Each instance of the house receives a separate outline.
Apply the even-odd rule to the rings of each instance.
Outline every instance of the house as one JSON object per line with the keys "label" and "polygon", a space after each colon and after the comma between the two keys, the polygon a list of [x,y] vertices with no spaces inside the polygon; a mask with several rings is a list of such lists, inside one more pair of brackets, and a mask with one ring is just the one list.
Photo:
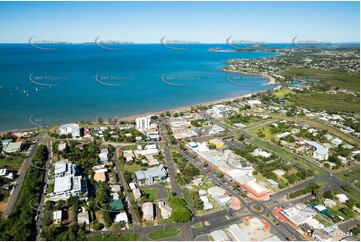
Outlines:
{"label": "house", "polygon": [[254,156],[260,156],[265,158],[269,158],[272,154],[271,154],[267,152],[262,150],[263,149],[258,148],[254,150],[251,154]]}
{"label": "house", "polygon": [[71,123],[69,124],[65,124],[60,126],[59,133],[62,135],[66,135],[71,134],[73,138],[77,138],[80,137],[80,131],[79,124]]}
{"label": "house", "polygon": [[342,203],[346,203],[349,199],[345,194],[338,194],[334,196]]}
{"label": "house", "polygon": [[97,156],[99,157],[101,162],[103,163],[107,163],[108,161],[108,153],[101,153]]}
{"label": "house", "polygon": [[324,202],[324,206],[328,207],[332,207],[331,208],[335,206],[336,206],[337,203],[334,201],[330,199],[326,198]]}
{"label": "house", "polygon": [[95,181],[100,182],[105,182],[107,180],[106,176],[106,172],[102,171],[98,172],[96,172],[93,177]]}
{"label": "house", "polygon": [[211,238],[212,236],[213,241],[230,241],[230,239],[228,235],[222,230],[217,230],[210,233]]}
{"label": "house", "polygon": [[6,153],[10,153],[17,152],[22,150],[23,144],[22,142],[9,142],[7,146],[4,149],[4,150]]}
{"label": "house", "polygon": [[58,151],[61,152],[65,150],[67,146],[67,143],[66,142],[62,142],[60,143],[59,143],[58,147]]}
{"label": "house", "polygon": [[305,146],[313,150],[313,158],[319,160],[327,160],[328,158],[328,148],[313,141],[305,140]]}
{"label": "house", "polygon": [[128,217],[126,213],[127,212],[122,212],[118,214],[115,216],[114,222],[119,222],[124,221],[122,222],[128,223]]}
{"label": "house", "polygon": [[53,212],[53,223],[56,224],[60,224],[62,220],[62,210],[57,210]]}
{"label": "house", "polygon": [[159,201],[158,206],[159,207],[161,211],[161,215],[163,219],[167,219],[170,218],[172,212],[172,208],[163,201]]}
{"label": "house", "polygon": [[7,174],[7,169],[0,169],[0,177],[8,175]]}
{"label": "house", "polygon": [[117,211],[123,210],[124,208],[123,203],[121,199],[117,199],[119,200],[115,200],[111,202],[111,204],[112,210]]}
{"label": "house", "polygon": [[247,103],[249,105],[252,107],[253,106],[261,105],[263,103],[261,101],[257,100],[248,100]]}
{"label": "house", "polygon": [[166,179],[168,175],[168,173],[164,165],[161,165],[157,167],[147,168],[149,169],[142,171],[144,170],[136,171],[135,173],[137,180],[140,184],[151,184],[155,181],[161,181]]}
{"label": "house", "polygon": [[138,189],[133,189],[132,191],[135,198],[136,199],[140,198],[142,195],[140,190]]}
{"label": "house", "polygon": [[292,134],[289,132],[285,132],[280,134],[279,134],[274,137],[274,140],[277,142],[281,140],[283,138],[285,138],[289,136],[290,135]]}
{"label": "house", "polygon": [[279,185],[277,182],[272,179],[267,179],[268,183],[273,187],[276,187],[276,189]]}
{"label": "house", "polygon": [[226,192],[225,189],[222,188],[217,186],[215,186],[208,189],[208,194],[209,194],[213,197],[220,197],[224,196]]}
{"label": "house", "polygon": [[137,188],[135,183],[134,182],[130,182],[132,183],[129,183],[129,186],[131,190],[133,190]]}
{"label": "house", "polygon": [[278,178],[282,178],[282,177],[285,173],[285,172],[279,169],[277,169],[273,171],[272,172],[277,175]]}
{"label": "house", "polygon": [[154,212],[154,204],[151,202],[147,202],[142,205],[143,219],[147,221],[151,221],[154,220],[155,215]]}
{"label": "house", "polygon": [[210,142],[209,143],[214,145],[218,148],[220,148],[224,146],[224,143],[219,139],[212,139],[208,141]]}
{"label": "house", "polygon": [[81,225],[85,223],[86,225],[90,224],[89,218],[89,214],[88,211],[87,211],[83,208],[82,207],[82,212],[78,213],[78,224]]}

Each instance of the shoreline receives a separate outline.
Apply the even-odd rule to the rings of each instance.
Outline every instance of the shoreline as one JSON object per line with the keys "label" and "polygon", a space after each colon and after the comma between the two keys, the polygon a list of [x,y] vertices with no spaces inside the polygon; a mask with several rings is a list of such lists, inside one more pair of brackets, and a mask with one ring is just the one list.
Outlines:
{"label": "shoreline", "polygon": [[[192,107],[199,106],[212,105],[219,104],[223,102],[232,101],[239,99],[240,99],[264,92],[272,90],[273,91],[280,89],[283,85],[278,85],[275,87],[267,90],[257,91],[251,93],[233,97],[223,98],[211,101],[197,103],[190,105],[181,106],[169,109],[163,109],[159,111],[151,111],[127,116],[123,117],[116,116],[112,117],[106,117],[96,116],[103,119],[104,120],[111,119],[115,119],[118,121],[133,121],[137,118],[152,115],[158,115],[162,113],[164,113],[168,111],[172,113],[175,112],[180,112],[189,110]],[[58,124],[54,125],[30,128],[18,129],[0,130],[0,134],[3,134],[9,132],[16,132],[35,131],[39,129],[46,129],[54,127],[58,125],[63,125],[61,124]],[[89,122],[93,124],[97,123],[97,120],[86,120],[83,122]],[[71,122],[73,123],[80,123],[80,120],[76,121]]]}
{"label": "shoreline", "polygon": [[153,112],[149,112],[138,114],[132,115],[125,117],[113,117],[121,121],[130,121],[140,117],[146,116],[154,114],[154,115],[158,115],[161,113],[167,112],[168,111],[172,113],[173,112],[180,112],[189,110],[191,107],[200,106],[212,105],[219,104],[223,102],[232,101],[239,99],[240,99],[264,92],[272,90],[273,91],[280,89],[283,85],[279,85],[275,87],[267,90],[258,91],[247,94],[240,95],[240,96],[224,98],[215,100],[213,101],[204,102],[190,105],[182,106],[170,109],[167,109],[159,111]]}

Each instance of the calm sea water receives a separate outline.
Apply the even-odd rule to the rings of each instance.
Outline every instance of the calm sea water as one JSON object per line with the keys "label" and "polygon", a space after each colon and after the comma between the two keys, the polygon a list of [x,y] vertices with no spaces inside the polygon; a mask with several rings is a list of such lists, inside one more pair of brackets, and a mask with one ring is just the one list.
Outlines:
{"label": "calm sea water", "polygon": [[230,74],[219,70],[227,60],[235,58],[260,58],[276,56],[276,53],[249,52],[208,52],[209,47],[228,47],[220,45],[194,45],[188,50],[179,51],[168,49],[159,44],[129,45],[126,49],[114,51],[102,49],[95,45],[59,45],[56,50],[49,51],[36,49],[27,44],[1,44],[0,49],[0,130],[32,128],[34,123],[41,125],[50,125],[56,123],[63,123],[80,120],[95,120],[97,116],[106,117],[123,117],[140,113],[157,111],[251,93],[257,91],[270,89],[275,86],[263,86],[267,81],[259,77],[232,74],[231,78],[236,85],[228,81],[226,77]]}

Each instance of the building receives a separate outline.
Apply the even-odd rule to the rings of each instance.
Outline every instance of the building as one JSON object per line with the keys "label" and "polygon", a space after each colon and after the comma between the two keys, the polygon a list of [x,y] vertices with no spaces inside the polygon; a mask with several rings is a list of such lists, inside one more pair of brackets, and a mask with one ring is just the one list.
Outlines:
{"label": "building", "polygon": [[66,142],[62,142],[60,143],[59,143],[58,147],[58,151],[61,152],[65,150],[67,146],[67,143]]}
{"label": "building", "polygon": [[346,203],[349,199],[345,194],[338,194],[334,196],[342,203]]}
{"label": "building", "polygon": [[283,209],[280,213],[284,216],[291,222],[297,226],[299,226],[306,223],[308,219],[312,218],[318,213],[311,208],[304,205],[299,204],[299,205],[287,209]]}
{"label": "building", "polygon": [[337,203],[334,201],[330,199],[326,198],[324,201],[324,206],[328,207],[332,207],[331,208],[335,206],[336,206]]}
{"label": "building", "polygon": [[249,241],[249,238],[248,237],[241,229],[237,224],[232,224],[234,225],[229,226],[229,231],[233,237],[234,237],[236,241]]}
{"label": "building", "polygon": [[60,126],[59,133],[62,135],[66,135],[71,134],[73,138],[77,138],[80,137],[80,129],[79,124],[71,123],[69,124],[65,124]]}
{"label": "building", "polygon": [[142,195],[140,190],[138,189],[133,189],[132,191],[135,198],[136,199],[140,198]]}
{"label": "building", "polygon": [[140,184],[151,184],[155,181],[161,181],[166,179],[168,175],[168,173],[164,165],[161,165],[157,167],[147,168],[149,169],[142,171],[144,170],[136,171],[135,173],[137,180]]}
{"label": "building", "polygon": [[82,211],[83,210],[82,212],[78,213],[78,224],[81,225],[85,223],[87,225],[91,224],[90,223],[89,219],[89,215],[88,211],[86,211],[83,207]]}
{"label": "building", "polygon": [[123,203],[121,199],[117,199],[119,200],[115,200],[111,202],[111,204],[112,210],[117,211],[123,210],[124,208]]}
{"label": "building", "polygon": [[122,212],[118,214],[115,216],[114,222],[119,222],[124,221],[122,222],[128,223],[128,218],[126,212]]}
{"label": "building", "polygon": [[154,214],[154,204],[151,202],[147,202],[142,205],[143,219],[147,221],[150,221],[154,220],[155,215]]}
{"label": "building", "polygon": [[267,179],[268,183],[273,187],[276,187],[276,189],[279,185],[277,182],[272,179]]}
{"label": "building", "polygon": [[53,214],[53,223],[56,224],[60,224],[62,220],[62,210],[56,210],[58,211],[54,211]]}
{"label": "building", "polygon": [[4,149],[5,152],[8,153],[18,152],[22,150],[23,144],[22,142],[9,142],[7,146]]}
{"label": "building", "polygon": [[272,193],[272,191],[261,186],[253,179],[253,180],[241,185],[241,186],[249,192],[249,196],[254,197],[252,198],[263,200],[269,200],[269,197]]}
{"label": "building", "polygon": [[96,172],[93,177],[95,181],[100,182],[105,182],[107,180],[106,176],[106,172],[102,171],[98,172]]}
{"label": "building", "polygon": [[144,131],[150,127],[151,116],[147,116],[145,117],[137,118],[136,121],[136,129],[138,129],[138,130],[143,132]]}
{"label": "building", "polygon": [[249,218],[249,223],[252,228],[256,230],[262,229],[264,228],[264,224],[263,223],[259,218],[254,217],[250,219]]}
{"label": "building", "polygon": [[217,186],[215,186],[208,189],[208,194],[209,194],[213,197],[220,197],[224,196],[226,192],[225,189],[222,188]]}
{"label": "building", "polygon": [[83,181],[81,176],[76,176],[76,166],[66,160],[64,160],[59,162],[55,163],[54,176],[55,176],[54,183],[54,191],[50,195],[51,200],[67,199],[71,196],[86,197],[87,195],[87,186],[86,181]]}
{"label": "building", "polygon": [[229,241],[230,239],[227,235],[223,230],[217,230],[210,233],[211,238],[212,236],[213,241]]}
{"label": "building", "polygon": [[328,160],[329,155],[328,154],[328,148],[324,146],[317,143],[317,142],[305,140],[305,146],[313,151],[313,158],[317,160]]}
{"label": "building", "polygon": [[279,134],[274,137],[274,140],[277,142],[281,140],[281,139],[286,137],[292,134],[289,132],[285,132],[280,134]]}
{"label": "building", "polygon": [[170,218],[172,212],[172,208],[167,204],[166,205],[164,201],[159,201],[158,206],[159,207],[161,211],[161,215],[163,219],[167,219]]}
{"label": "building", "polygon": [[282,170],[278,169],[273,171],[272,172],[276,174],[278,178],[282,178],[282,176],[286,173]]}
{"label": "building", "polygon": [[212,139],[208,141],[210,142],[209,143],[214,145],[218,148],[220,148],[224,146],[224,143],[219,139]]}
{"label": "building", "polygon": [[258,148],[254,150],[251,154],[254,156],[260,156],[265,158],[269,158],[272,154],[271,154],[267,152],[262,150],[263,149]]}

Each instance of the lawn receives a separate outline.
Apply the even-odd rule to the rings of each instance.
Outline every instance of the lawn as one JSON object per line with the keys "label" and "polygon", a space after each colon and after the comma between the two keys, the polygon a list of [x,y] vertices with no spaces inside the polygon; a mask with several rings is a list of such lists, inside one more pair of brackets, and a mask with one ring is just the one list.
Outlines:
{"label": "lawn", "polygon": [[326,219],[321,216],[323,215],[317,214],[314,216],[314,219],[318,220],[319,222],[325,226],[328,226],[332,224],[326,220]]}
{"label": "lawn", "polygon": [[125,233],[127,234],[122,234],[119,236],[116,234],[108,234],[103,235],[99,234],[98,235],[90,236],[87,237],[89,241],[138,241],[139,239],[139,235],[135,233]]}
{"label": "lawn", "polygon": [[125,146],[120,149],[124,150],[136,150],[137,149],[137,145],[128,145],[130,146]]}
{"label": "lawn", "polygon": [[203,226],[202,222],[199,222],[194,224],[190,227],[195,228],[202,228]]}
{"label": "lawn", "polygon": [[132,173],[134,173],[134,172],[142,169],[143,167],[140,165],[134,163],[131,165],[126,164],[125,163],[124,168],[123,170],[123,166],[124,165],[120,164],[120,168],[124,171],[128,171]]}
{"label": "lawn", "polygon": [[285,95],[290,94],[294,94],[295,92],[288,89],[283,89],[279,90],[273,93],[273,95],[277,96],[275,97],[283,98]]}
{"label": "lawn", "polygon": [[269,126],[265,126],[265,127],[258,129],[250,131],[249,133],[253,134],[253,135],[258,137],[258,133],[261,131],[265,136],[266,137],[261,138],[265,140],[270,140],[278,134],[279,134],[279,132],[275,133],[271,133],[271,127]]}
{"label": "lawn", "polygon": [[156,193],[156,189],[154,188],[147,188],[145,189],[141,189],[142,193],[146,196],[148,196],[150,202],[155,202],[157,199]]}
{"label": "lawn", "polygon": [[152,240],[160,240],[175,237],[180,235],[179,230],[176,228],[168,228],[170,229],[162,230],[156,230],[149,233],[148,232],[148,237]]}
{"label": "lawn", "polygon": [[358,167],[347,171],[345,171],[337,175],[338,178],[343,181],[352,181],[358,179],[360,179],[360,168]]}
{"label": "lawn", "polygon": [[0,161],[0,169],[5,168],[9,169],[10,170],[19,170],[25,158],[24,156],[15,157],[7,156],[9,157],[1,158]]}

